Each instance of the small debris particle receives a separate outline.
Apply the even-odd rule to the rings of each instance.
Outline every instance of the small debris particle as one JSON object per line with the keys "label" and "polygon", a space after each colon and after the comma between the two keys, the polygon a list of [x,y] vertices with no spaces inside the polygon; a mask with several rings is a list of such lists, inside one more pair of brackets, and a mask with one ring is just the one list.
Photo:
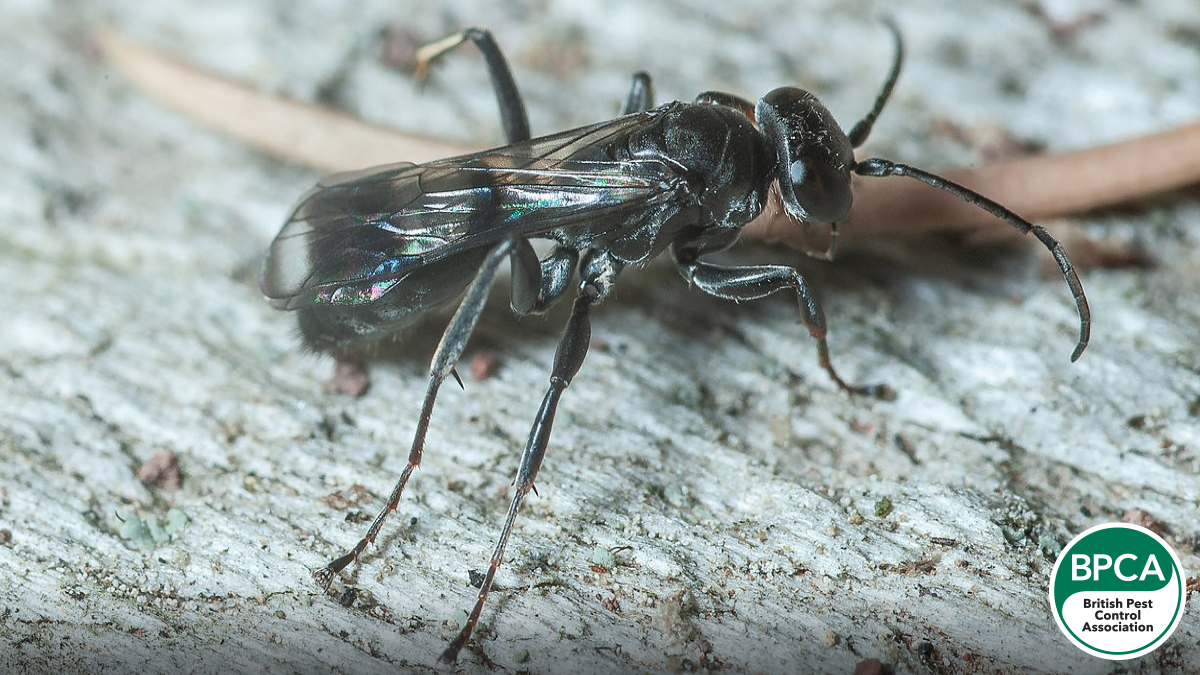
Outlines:
{"label": "small debris particle", "polygon": [[896,448],[902,453],[915,465],[919,465],[920,461],[912,444],[906,436],[900,433],[896,433],[893,437],[893,442]]}
{"label": "small debris particle", "polygon": [[12,532],[7,529],[0,529],[0,546],[10,546],[12,541]]}
{"label": "small debris particle", "polygon": [[345,510],[353,506],[360,506],[365,498],[370,499],[373,497],[362,484],[355,483],[345,490],[331,493],[324,497],[324,501],[327,505],[336,510]]}
{"label": "small debris particle", "polygon": [[872,424],[858,420],[854,420],[850,423],[849,427],[852,432],[861,435],[868,435],[874,431],[874,427]]}
{"label": "small debris particle", "polygon": [[831,648],[836,646],[840,643],[841,639],[839,634],[832,630],[827,630],[823,637],[823,645],[827,648]]}
{"label": "small debris particle", "polygon": [[1102,22],[1107,17],[1100,11],[1082,11],[1068,4],[1048,5],[1044,2],[1031,4],[1030,10],[1035,17],[1041,20],[1058,41],[1070,41],[1078,34],[1086,29]]}
{"label": "small debris particle", "polygon": [[689,591],[685,590],[672,595],[659,605],[657,619],[660,630],[669,640],[685,642],[698,635],[698,630],[693,623],[693,619],[698,612],[698,606],[695,596]]}
{"label": "small debris particle", "polygon": [[351,506],[351,502],[340,492],[336,492],[328,495],[324,498],[325,503],[332,508],[336,510],[345,510]]}
{"label": "small debris particle", "polygon": [[863,523],[864,519],[861,514],[856,512],[848,518],[848,522],[852,525],[859,525]]}
{"label": "small debris particle", "polygon": [[148,530],[155,546],[169,542],[172,538],[167,531],[164,523],[160,522],[156,516],[148,516],[145,521]]}
{"label": "small debris particle", "polygon": [[874,510],[876,517],[883,518],[887,517],[893,511],[893,504],[890,498],[886,497],[882,497],[874,503]]}
{"label": "small debris particle", "polygon": [[619,602],[615,595],[602,599],[601,604],[607,610],[614,613],[620,613],[621,609]]}
{"label": "small debris particle", "polygon": [[232,444],[245,434],[245,429],[241,422],[237,421],[226,421],[221,423],[220,428],[224,436],[224,440],[226,444]]}
{"label": "small debris particle", "polygon": [[473,379],[477,381],[485,380],[491,377],[495,372],[499,363],[499,359],[494,351],[486,349],[480,349],[473,354],[470,364],[470,372]]}
{"label": "small debris particle", "polygon": [[936,574],[936,568],[941,559],[939,555],[929,558],[913,561],[905,561],[894,565],[887,563],[880,564],[880,570],[895,572],[909,577],[925,574]]}
{"label": "small debris particle", "polygon": [[515,656],[515,662],[522,664],[529,662],[530,658],[530,652],[524,649],[517,652]]}
{"label": "small debris particle", "polygon": [[356,508],[355,510],[347,512],[344,518],[344,522],[357,524],[366,522],[372,520],[371,515]]}
{"label": "small debris particle", "polygon": [[176,538],[182,531],[190,520],[184,511],[173,508],[168,510],[163,528],[167,536],[171,539]]}
{"label": "small debris particle", "polygon": [[886,665],[877,659],[871,658],[859,662],[854,668],[853,675],[885,675],[891,671]]}
{"label": "small debris particle", "polygon": [[485,578],[484,574],[477,570],[473,569],[468,570],[469,585],[477,589],[481,589]]}
{"label": "small debris particle", "polygon": [[119,536],[130,541],[139,548],[144,549],[150,549],[154,548],[154,541],[149,528],[145,522],[137,515],[133,514],[123,521],[118,531]]}
{"label": "small debris particle", "polygon": [[[593,570],[602,573],[606,573],[615,567],[616,562],[614,553],[606,547],[596,546],[592,552],[591,561],[593,564]],[[604,568],[597,571],[596,567]]]}
{"label": "small debris particle", "polygon": [[1170,531],[1167,526],[1156,519],[1144,510],[1135,507],[1128,510],[1123,514],[1121,519],[1123,523],[1135,524],[1150,530],[1161,537],[1165,536]]}
{"label": "small debris particle", "polygon": [[323,389],[328,392],[341,394],[356,398],[363,396],[370,388],[370,377],[365,363],[357,357],[344,355],[335,357],[335,367],[333,376],[322,383]]}
{"label": "small debris particle", "polygon": [[349,608],[354,604],[358,596],[358,592],[356,588],[345,588],[338,601],[341,606]]}
{"label": "small debris particle", "polygon": [[165,491],[171,491],[178,490],[181,486],[182,479],[178,466],[178,459],[176,453],[171,450],[165,450],[156,454],[146,461],[137,471],[137,476],[140,481],[148,486],[156,487]]}

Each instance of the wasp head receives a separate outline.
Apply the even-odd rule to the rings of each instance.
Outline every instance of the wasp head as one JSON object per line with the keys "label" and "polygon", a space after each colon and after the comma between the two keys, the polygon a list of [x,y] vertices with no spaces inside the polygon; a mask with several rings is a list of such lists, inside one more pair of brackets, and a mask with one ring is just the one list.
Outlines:
{"label": "wasp head", "polygon": [[758,101],[755,107],[755,117],[761,131],[775,155],[774,178],[787,213],[792,219],[803,222],[832,223],[843,221],[848,216],[852,202],[850,185],[854,159],[852,143],[825,106],[812,93],[793,87],[782,87],[769,92]]}

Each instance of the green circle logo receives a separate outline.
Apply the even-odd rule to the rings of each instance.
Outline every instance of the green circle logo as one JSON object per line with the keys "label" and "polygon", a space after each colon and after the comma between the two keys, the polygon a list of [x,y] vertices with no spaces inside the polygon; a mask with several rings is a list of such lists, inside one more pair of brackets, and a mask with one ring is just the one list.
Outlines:
{"label": "green circle logo", "polygon": [[1077,647],[1095,656],[1111,660],[1123,660],[1143,655],[1157,648],[1171,635],[1181,620],[1186,596],[1183,581],[1186,577],[1176,554],[1162,538],[1144,527],[1122,523],[1111,523],[1090,528],[1072,540],[1059,556],[1051,575],[1049,596],[1057,626]]}

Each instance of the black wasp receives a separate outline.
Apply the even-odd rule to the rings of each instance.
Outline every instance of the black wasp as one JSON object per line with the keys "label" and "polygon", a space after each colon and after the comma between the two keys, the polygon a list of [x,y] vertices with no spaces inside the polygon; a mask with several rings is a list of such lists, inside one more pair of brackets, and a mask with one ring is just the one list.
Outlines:
{"label": "black wasp", "polygon": [[[606,299],[623,267],[643,263],[668,250],[685,281],[706,293],[735,301],[758,299],[787,288],[796,293],[805,326],[816,341],[820,365],[840,388],[851,393],[871,393],[874,388],[852,387],[840,378],[829,361],[824,313],[798,270],[785,266],[718,266],[702,259],[734,244],[742,227],[762,212],[769,198],[780,199],[789,218],[799,223],[839,223],[850,213],[852,176],[907,176],[944,190],[1037,237],[1053,254],[1074,298],[1082,324],[1072,361],[1079,357],[1089,340],[1090,314],[1082,286],[1063,248],[1048,232],[973,191],[918,168],[877,158],[856,161],[853,150],[865,141],[897,81],[903,58],[903,42],[894,24],[887,22],[896,46],[890,73],[870,112],[846,134],[815,95],[795,87],[776,88],[754,103],[727,93],[705,92],[692,103],[674,102],[652,109],[649,75],[636,74],[620,118],[544,137],[531,138],[524,105],[502,53],[487,30],[468,29],[424,48],[419,55],[423,65],[470,39],[481,50],[495,91],[508,146],[419,165],[403,163],[329,176],[305,195],[270,247],[260,287],[276,308],[296,310],[306,346],[344,356],[355,344],[386,336],[425,313],[464,296],[432,356],[429,384],[406,466],[386,504],[357,546],[313,575],[325,587],[373,542],[421,459],[437,391],[464,351],[501,264],[511,263],[511,307],[518,314],[542,313],[574,287],[574,306],[554,358],[550,382],[521,457],[513,498],[471,615],[440,658],[452,663],[477,624],[522,501],[532,488],[545,454],[558,402],[582,364],[589,346],[591,308]],[[540,261],[529,240],[551,239],[554,249]]]}

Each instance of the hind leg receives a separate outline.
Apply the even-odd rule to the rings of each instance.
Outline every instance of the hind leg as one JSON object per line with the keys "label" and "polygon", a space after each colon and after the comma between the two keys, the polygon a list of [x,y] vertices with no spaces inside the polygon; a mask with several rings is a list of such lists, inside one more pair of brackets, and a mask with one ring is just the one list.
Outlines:
{"label": "hind leg", "polygon": [[495,94],[507,143],[515,143],[530,139],[530,130],[525,106],[505,57],[490,32],[485,29],[472,27],[453,34],[423,47],[417,53],[417,76],[419,80],[424,78],[431,63],[440,56],[469,40],[474,43],[483,56]]}
{"label": "hind leg", "polygon": [[384,507],[377,515],[367,532],[351,550],[314,573],[314,578],[327,590],[334,576],[356,560],[374,542],[386,519],[397,507],[411,474],[421,463],[427,433],[439,389],[448,375],[459,379],[454,368],[474,330],[500,267],[506,257],[511,259],[513,268],[513,306],[520,314],[543,311],[563,294],[569,284],[576,254],[566,249],[558,249],[540,264],[527,239],[515,237],[497,246],[484,261],[440,340],[430,364],[429,381],[407,462]]}
{"label": "hind leg", "polygon": [[515,491],[497,542],[473,608],[459,634],[448,646],[439,659],[442,663],[453,663],[473,632],[492,586],[522,502],[532,489],[546,452],[558,404],[562,395],[583,364],[590,342],[590,315],[592,307],[605,299],[620,268],[619,264],[612,260],[600,260],[600,256],[593,256],[582,263],[580,289],[554,358],[550,383],[532,426],[520,463],[515,482]]}

